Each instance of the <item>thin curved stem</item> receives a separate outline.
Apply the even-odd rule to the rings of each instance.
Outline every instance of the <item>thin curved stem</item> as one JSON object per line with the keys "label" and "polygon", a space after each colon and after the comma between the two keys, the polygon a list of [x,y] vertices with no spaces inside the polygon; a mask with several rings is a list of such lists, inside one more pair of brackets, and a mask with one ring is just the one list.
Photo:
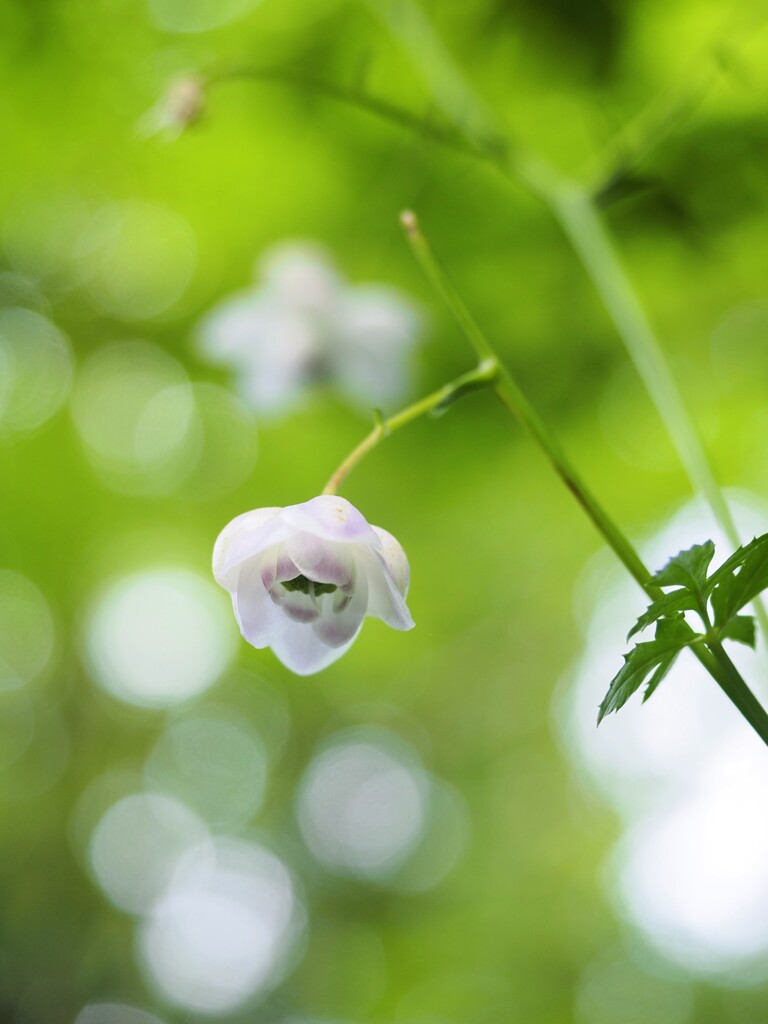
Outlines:
{"label": "thin curved stem", "polygon": [[347,88],[333,82],[308,74],[304,71],[279,66],[265,65],[244,65],[211,73],[207,79],[207,88],[240,79],[291,86],[341,105],[363,112],[410,132],[414,132],[450,149],[476,158],[481,157],[482,151],[449,121],[438,122],[433,117],[416,115],[401,105],[371,94],[359,86]]}
{"label": "thin curved stem", "polygon": [[334,495],[350,472],[385,438],[397,430],[423,415],[439,413],[465,394],[494,384],[498,370],[496,358],[484,358],[476,368],[464,374],[399,412],[386,419],[378,417],[375,427],[350,453],[332,474],[322,493]]}

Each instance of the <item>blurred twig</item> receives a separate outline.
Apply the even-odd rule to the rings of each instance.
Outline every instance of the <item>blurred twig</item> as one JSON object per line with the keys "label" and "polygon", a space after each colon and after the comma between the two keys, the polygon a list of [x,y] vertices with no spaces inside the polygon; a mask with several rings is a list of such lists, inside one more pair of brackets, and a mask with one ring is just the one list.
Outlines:
{"label": "blurred twig", "polygon": [[220,83],[241,79],[246,79],[295,87],[304,93],[324,98],[367,113],[407,130],[428,138],[432,141],[465,154],[475,156],[482,155],[475,146],[460,130],[447,120],[439,122],[432,115],[420,116],[397,104],[373,95],[359,82],[350,88],[309,75],[302,71],[283,67],[265,66],[244,66],[212,74],[208,79],[209,88]]}
{"label": "blurred twig", "polygon": [[654,97],[633,117],[622,126],[599,154],[590,160],[581,176],[589,193],[600,201],[620,181],[631,175],[663,141],[683,126],[707,98],[723,77],[732,74],[745,47],[755,36],[755,31],[764,19],[763,15],[759,21],[748,8],[746,17],[740,17],[745,12],[734,12],[735,27],[699,56],[681,84]]}

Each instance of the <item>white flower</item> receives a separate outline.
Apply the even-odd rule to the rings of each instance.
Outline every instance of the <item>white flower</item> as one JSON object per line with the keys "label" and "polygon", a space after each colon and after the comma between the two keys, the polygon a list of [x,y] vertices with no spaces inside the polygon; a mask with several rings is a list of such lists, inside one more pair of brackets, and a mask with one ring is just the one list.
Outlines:
{"label": "white flower", "polygon": [[256,509],[239,515],[224,528],[216,542],[213,554],[213,573],[218,583],[231,593],[236,617],[245,640],[258,649],[271,647],[282,663],[299,675],[313,674],[334,662],[352,645],[367,614],[379,618],[396,629],[407,630],[415,625],[405,602],[410,577],[408,561],[399,542],[384,529],[370,525],[361,513],[344,498],[324,495],[294,506]]}
{"label": "white flower", "polygon": [[220,304],[203,320],[199,330],[199,348],[209,361],[234,368],[240,393],[262,415],[276,414],[295,404],[310,385],[318,381],[332,382],[350,402],[370,412],[371,406],[384,406],[399,400],[408,389],[408,360],[420,330],[420,318],[413,305],[395,290],[382,285],[349,286],[341,277],[322,248],[309,243],[284,243],[268,251],[260,263],[261,285],[239,293]]}

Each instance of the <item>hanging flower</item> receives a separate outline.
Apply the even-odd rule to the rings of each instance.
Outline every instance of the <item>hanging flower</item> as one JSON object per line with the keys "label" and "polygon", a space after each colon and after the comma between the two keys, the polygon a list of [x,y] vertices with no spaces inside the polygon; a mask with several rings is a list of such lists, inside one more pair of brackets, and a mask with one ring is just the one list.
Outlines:
{"label": "hanging flower", "polygon": [[262,415],[281,413],[297,403],[312,383],[331,383],[353,404],[365,410],[399,401],[409,388],[409,357],[420,332],[420,318],[413,305],[394,289],[381,285],[352,286],[345,282],[321,247],[308,243],[284,243],[269,250],[260,263],[261,284],[226,299],[205,318],[199,327],[199,346],[203,356],[211,362],[233,368],[241,395]]}
{"label": "hanging flower", "polygon": [[362,514],[344,498],[324,495],[294,506],[256,509],[234,518],[219,535],[213,551],[213,572],[217,582],[231,594],[236,618],[245,639],[257,649],[270,647],[285,666],[300,675],[310,675],[328,666],[348,650],[359,632],[365,615],[375,616],[398,630],[408,630],[414,625],[405,601],[409,583],[409,564],[400,543],[387,531],[369,524]]}

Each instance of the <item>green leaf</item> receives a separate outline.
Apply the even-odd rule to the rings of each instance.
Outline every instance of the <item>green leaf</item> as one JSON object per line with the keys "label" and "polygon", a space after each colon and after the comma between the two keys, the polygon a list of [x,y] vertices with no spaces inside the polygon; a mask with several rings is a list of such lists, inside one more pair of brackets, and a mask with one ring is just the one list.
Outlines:
{"label": "green leaf", "polygon": [[676,659],[679,653],[678,649],[662,661],[658,666],[649,680],[642,698],[643,704],[647,701],[670,670]]}
{"label": "green leaf", "polygon": [[712,593],[712,603],[715,614],[715,625],[721,627],[727,624],[739,610],[749,603],[768,586],[768,535],[754,540],[744,551],[741,556],[742,564],[737,572],[732,572],[721,579]]}
{"label": "green leaf", "polygon": [[682,617],[671,619],[660,619],[657,624],[656,637],[653,641],[638,644],[625,657],[625,663],[612,681],[599,710],[598,723],[608,714],[619,710],[646,680],[650,676],[646,697],[650,696],[670,669],[678,653],[701,635],[694,632]]}
{"label": "green leaf", "polygon": [[717,569],[710,575],[707,581],[706,592],[711,593],[725,578],[729,576],[768,542],[768,534],[755,538],[746,545],[740,547]]}
{"label": "green leaf", "polygon": [[730,639],[754,648],[755,646],[755,621],[753,617],[748,615],[744,616],[739,615],[730,620],[723,628],[721,634],[721,639]]}
{"label": "green leaf", "polygon": [[664,616],[687,610],[694,610],[697,606],[695,597],[688,589],[680,589],[665,595],[654,602],[647,609],[639,618],[628,634],[627,640]]}
{"label": "green leaf", "polygon": [[714,555],[715,547],[713,541],[709,540],[702,544],[695,545],[688,549],[681,551],[670,559],[664,567],[654,575],[653,582],[659,586],[683,586],[696,593],[702,592],[706,584],[708,567]]}

